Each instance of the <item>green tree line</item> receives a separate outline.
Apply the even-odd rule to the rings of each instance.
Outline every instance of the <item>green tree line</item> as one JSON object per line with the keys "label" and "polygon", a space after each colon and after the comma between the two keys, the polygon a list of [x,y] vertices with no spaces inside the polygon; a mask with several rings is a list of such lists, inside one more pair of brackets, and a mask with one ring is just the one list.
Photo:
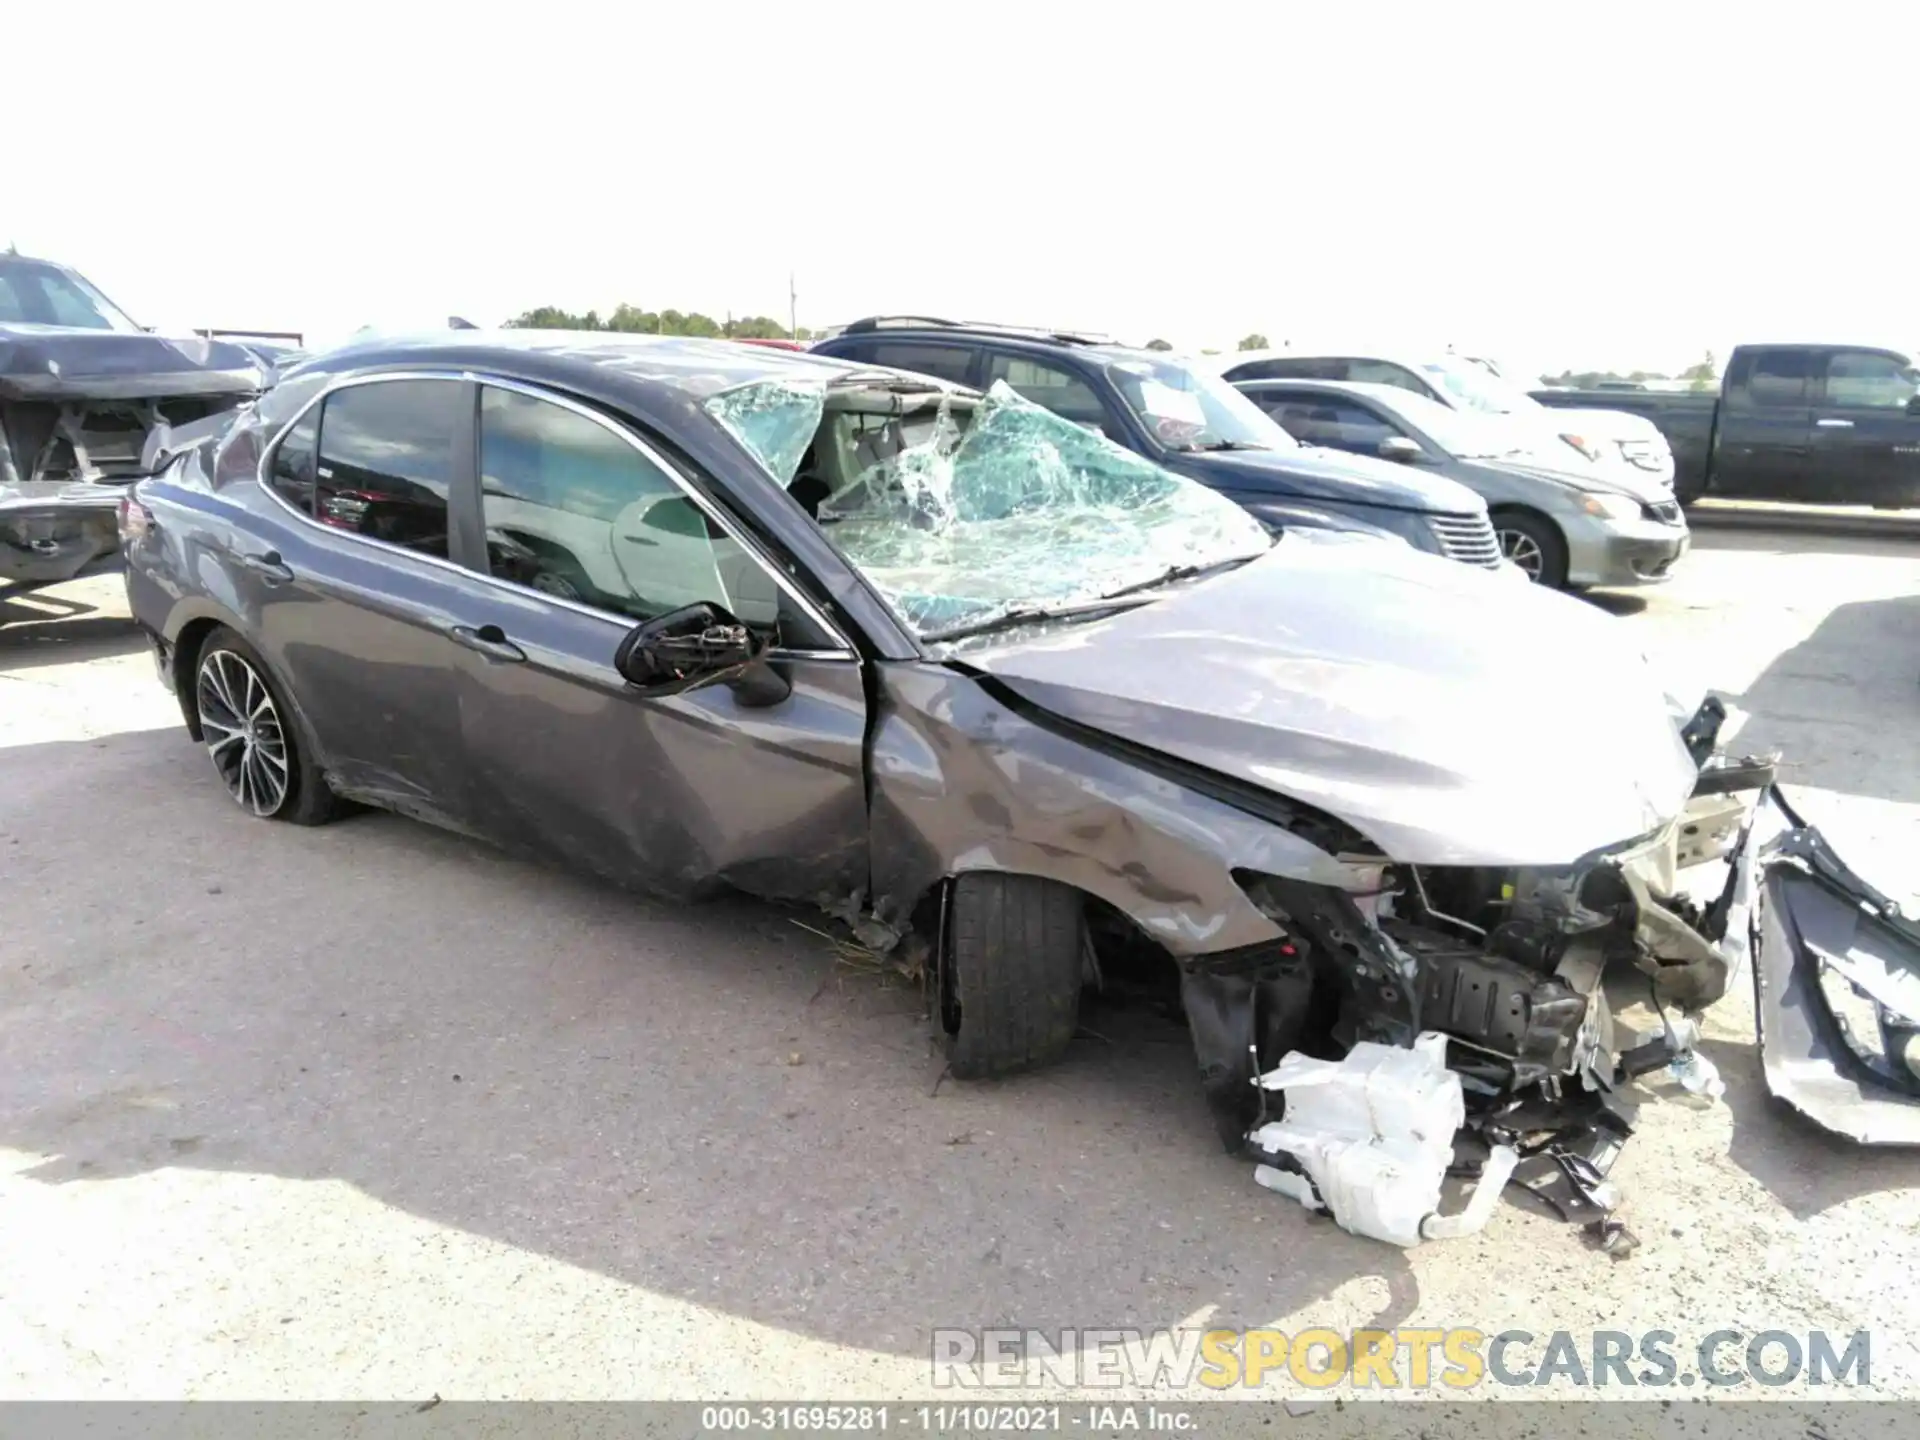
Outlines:
{"label": "green tree line", "polygon": [[683,312],[673,309],[649,312],[623,302],[605,317],[591,309],[581,314],[550,306],[539,306],[506,321],[507,328],[601,331],[733,339],[811,339],[813,334],[804,326],[794,333],[772,318],[759,315],[718,320],[700,312]]}
{"label": "green tree line", "polygon": [[1695,391],[1715,390],[1719,385],[1719,372],[1716,357],[1709,350],[1701,360],[1671,376],[1664,373],[1639,370],[1623,373],[1611,371],[1565,371],[1558,375],[1541,375],[1541,382],[1546,386],[1582,389],[1598,388],[1603,383],[1642,383],[1673,380],[1684,382]]}

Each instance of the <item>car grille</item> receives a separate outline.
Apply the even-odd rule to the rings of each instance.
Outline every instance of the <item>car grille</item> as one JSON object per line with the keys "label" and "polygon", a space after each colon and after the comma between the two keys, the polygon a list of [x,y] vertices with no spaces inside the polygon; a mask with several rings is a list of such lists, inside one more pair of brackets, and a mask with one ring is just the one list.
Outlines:
{"label": "car grille", "polygon": [[1431,515],[1426,518],[1446,557],[1465,563],[1489,567],[1497,566],[1501,559],[1499,546],[1488,517],[1484,513],[1475,516]]}
{"label": "car grille", "polygon": [[1643,512],[1648,518],[1664,524],[1678,525],[1683,523],[1683,515],[1680,505],[1676,502],[1664,502],[1643,504]]}

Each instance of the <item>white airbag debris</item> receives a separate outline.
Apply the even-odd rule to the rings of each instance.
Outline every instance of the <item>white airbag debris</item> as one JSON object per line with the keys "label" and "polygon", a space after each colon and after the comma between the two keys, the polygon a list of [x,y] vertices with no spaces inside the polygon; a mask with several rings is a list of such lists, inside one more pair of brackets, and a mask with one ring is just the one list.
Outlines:
{"label": "white airbag debris", "polygon": [[1441,1186],[1452,1160],[1454,1136],[1466,1121],[1460,1078],[1446,1067],[1447,1036],[1426,1031],[1408,1048],[1371,1042],[1356,1043],[1341,1061],[1324,1061],[1293,1051],[1256,1083],[1286,1096],[1284,1118],[1258,1126],[1249,1139],[1261,1162],[1255,1169],[1256,1182],[1299,1200],[1310,1209],[1325,1209],[1349,1232],[1410,1248],[1424,1238],[1445,1238],[1472,1233],[1485,1224],[1518,1157],[1509,1146],[1495,1146],[1477,1190],[1463,1214],[1440,1217]]}

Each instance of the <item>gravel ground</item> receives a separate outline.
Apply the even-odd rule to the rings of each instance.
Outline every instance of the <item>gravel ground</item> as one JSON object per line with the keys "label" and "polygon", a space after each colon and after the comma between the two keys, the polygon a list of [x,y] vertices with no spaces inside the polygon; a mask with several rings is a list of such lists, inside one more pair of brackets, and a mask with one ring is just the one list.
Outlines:
{"label": "gravel ground", "polygon": [[[1767,1104],[1757,1076],[1750,996],[1739,991],[1712,1014],[1706,1050],[1729,1081],[1726,1101],[1705,1109],[1660,1094],[1616,1170],[1642,1250],[1623,1262],[1584,1247],[1576,1231],[1508,1202],[1481,1236],[1406,1252],[1354,1238],[1260,1188],[1212,1137],[1183,1030],[1149,1011],[1112,1010],[1057,1069],[1002,1085],[940,1085],[912,987],[848,973],[789,914],[742,899],[688,910],[641,901],[396,818],[370,814],[314,832],[250,821],[233,806],[181,729],[109,577],[11,604],[0,631],[0,1155],[0,1398],[559,1398],[928,1396],[931,1326],[1439,1326],[1589,1332],[1871,1329],[1873,1392],[1920,1397],[1920,1157],[1836,1144]],[[1751,713],[1741,740],[1785,746],[1804,806],[1869,878],[1906,897],[1920,878],[1920,545],[1704,532],[1678,579],[1649,598],[1601,596],[1661,662],[1725,690]]]}

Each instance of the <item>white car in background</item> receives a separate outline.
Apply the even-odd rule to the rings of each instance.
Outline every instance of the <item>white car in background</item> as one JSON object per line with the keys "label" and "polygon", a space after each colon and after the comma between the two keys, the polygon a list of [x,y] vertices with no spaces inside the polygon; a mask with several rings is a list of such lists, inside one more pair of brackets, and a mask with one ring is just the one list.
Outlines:
{"label": "white car in background", "polygon": [[1234,382],[1259,379],[1316,379],[1392,385],[1419,394],[1458,410],[1509,417],[1537,435],[1539,457],[1550,464],[1563,465],[1567,448],[1614,476],[1633,481],[1635,490],[1672,491],[1674,459],[1664,435],[1646,418],[1621,411],[1553,408],[1543,405],[1487,362],[1453,354],[1422,356],[1410,352],[1288,349],[1245,351],[1209,357],[1224,378]]}

